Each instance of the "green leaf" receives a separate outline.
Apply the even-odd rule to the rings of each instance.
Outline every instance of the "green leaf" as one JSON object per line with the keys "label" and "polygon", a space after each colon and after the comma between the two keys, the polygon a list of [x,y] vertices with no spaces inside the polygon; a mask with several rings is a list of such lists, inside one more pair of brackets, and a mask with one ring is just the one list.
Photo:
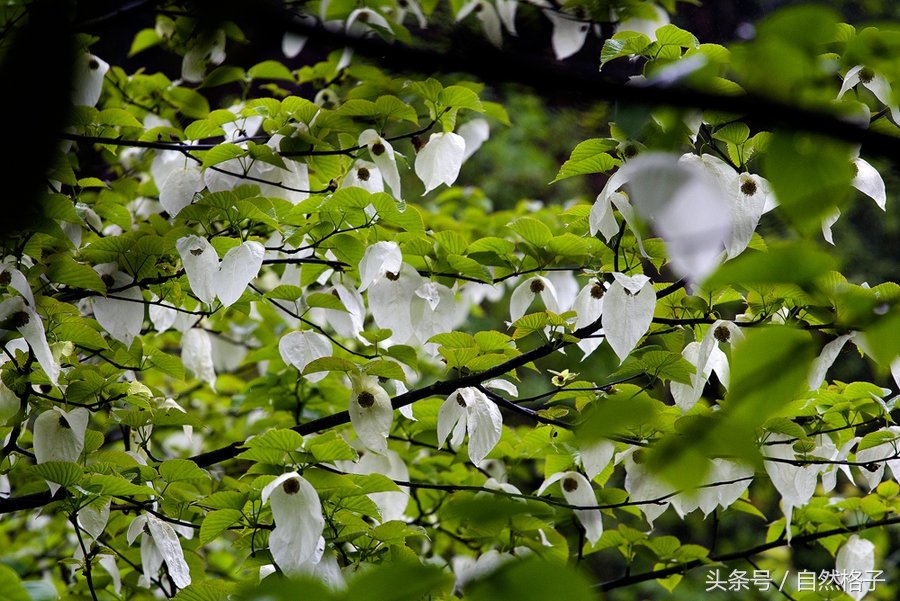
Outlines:
{"label": "green leaf", "polygon": [[143,124],[129,112],[123,109],[113,108],[100,111],[97,122],[105,125],[138,128],[143,129]]}
{"label": "green leaf", "polygon": [[192,461],[184,459],[171,459],[163,462],[158,468],[161,476],[168,482],[186,481],[195,480],[209,480],[211,475]]}
{"label": "green leaf", "polygon": [[332,372],[336,371],[340,372],[349,373],[357,371],[358,365],[346,359],[337,357],[323,357],[312,361],[304,368],[303,375],[325,371]]}
{"label": "green leaf", "polygon": [[250,77],[254,79],[265,79],[291,81],[295,81],[294,75],[286,66],[279,62],[272,60],[267,60],[250,67],[247,72]]}
{"label": "green leaf", "polygon": [[443,599],[453,587],[453,575],[436,566],[418,563],[383,563],[375,569],[363,572],[351,581],[345,596],[346,601],[370,601],[374,599],[381,601],[408,601],[430,597]]}
{"label": "green leaf", "polygon": [[[330,309],[345,312],[347,312],[347,310],[339,298],[331,294],[314,292],[308,295],[306,299],[306,302],[309,307],[316,307]],[[279,286],[279,288],[286,288],[283,286]]]}
{"label": "green leaf", "polygon": [[704,283],[711,288],[733,285],[747,289],[759,284],[793,283],[805,289],[813,288],[818,279],[834,269],[835,265],[831,256],[810,244],[799,242],[772,243],[766,251],[758,251],[748,250],[736,258],[727,262]]}
{"label": "green leaf", "polygon": [[517,601],[545,601],[549,599],[564,599],[568,601],[597,601],[599,597],[592,582],[580,571],[561,562],[547,561],[534,556],[526,556],[522,559],[515,559],[474,582],[466,588],[466,599],[473,601],[496,601],[500,600]]}
{"label": "green leaf", "polygon": [[156,31],[155,29],[149,28],[138,32],[133,41],[128,53],[129,58],[143,51],[159,44],[163,40]]}
{"label": "green leaf", "polygon": [[695,48],[699,47],[699,41],[693,34],[672,24],[668,24],[656,29],[656,35],[657,43],[661,46],[672,45],[684,48]]}
{"label": "green leaf", "polygon": [[251,438],[243,445],[249,448],[258,448],[260,447],[273,448],[287,453],[294,452],[303,446],[303,436],[291,429],[272,429],[260,435]]}
{"label": "green leaf", "polygon": [[198,119],[206,117],[209,112],[209,105],[205,97],[196,91],[185,87],[176,86],[169,89],[164,96],[182,113],[188,117]]}
{"label": "green leaf", "polygon": [[81,481],[84,475],[83,469],[77,463],[62,461],[50,461],[43,463],[31,466],[30,471],[38,476],[42,478],[63,486],[70,486]]}
{"label": "green leaf", "polygon": [[469,88],[457,85],[452,85],[443,89],[439,95],[439,102],[447,107],[470,109],[475,111],[482,112],[484,108],[477,94]]}
{"label": "green leaf", "polygon": [[76,262],[69,254],[57,254],[48,260],[46,274],[50,281],[72,287],[94,291],[102,294],[106,294],[106,286],[97,272],[88,265]]}
{"label": "green leaf", "polygon": [[208,513],[201,524],[199,535],[200,543],[204,545],[209,543],[216,539],[226,530],[231,526],[237,523],[242,519],[243,515],[241,511],[237,509],[220,509]]}
{"label": "green leaf", "polygon": [[307,441],[305,448],[319,462],[328,462],[340,460],[358,461],[359,456],[356,450],[343,438],[337,435],[333,430]]}
{"label": "green leaf", "polygon": [[809,234],[819,230],[822,218],[830,214],[834,209],[843,207],[851,196],[850,184],[855,174],[851,160],[852,150],[849,145],[829,138],[802,133],[791,133],[775,132],[763,157],[763,176],[767,177],[780,204],[780,209],[800,231]]}
{"label": "green leaf", "polygon": [[365,374],[406,382],[406,377],[401,366],[397,362],[386,360],[376,360],[362,368]]}
{"label": "green leaf", "polygon": [[583,141],[578,144],[572,152],[569,159],[563,164],[555,178],[549,183],[554,183],[563,179],[577,175],[606,172],[621,164],[621,161],[608,154],[608,151],[617,149],[618,141],[604,138],[596,138]]}
{"label": "green leaf", "polygon": [[510,228],[517,233],[526,241],[538,248],[544,248],[553,236],[552,232],[546,224],[532,217],[520,217],[510,224]]}
{"label": "green leaf", "polygon": [[245,150],[234,144],[224,143],[216,146],[204,154],[202,168],[205,169],[231,159],[247,155]]}

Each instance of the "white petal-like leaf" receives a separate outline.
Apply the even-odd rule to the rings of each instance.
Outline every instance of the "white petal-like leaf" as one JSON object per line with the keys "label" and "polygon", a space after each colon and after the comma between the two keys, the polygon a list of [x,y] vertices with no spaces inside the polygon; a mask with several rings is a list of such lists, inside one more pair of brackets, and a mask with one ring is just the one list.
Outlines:
{"label": "white petal-like leaf", "polygon": [[352,425],[359,439],[367,448],[376,453],[383,454],[387,452],[387,437],[391,430],[393,419],[393,410],[390,397],[374,376],[351,374],[352,391],[348,408]]}
{"label": "white petal-like leaf", "polygon": [[[133,339],[140,334],[144,319],[144,300],[140,290],[137,286],[133,286],[114,293],[115,298],[97,297],[92,297],[90,302],[95,317],[102,327],[115,339],[123,342],[126,346],[130,346]],[[117,288],[133,282],[132,277],[120,272],[115,274],[113,287]]]}
{"label": "white petal-like leaf", "polygon": [[464,423],[467,415],[465,398],[460,393],[460,391],[456,391],[449,396],[440,407],[438,416],[437,429],[438,448],[442,447],[450,433],[456,428],[461,419]]}
{"label": "white petal-like leaf", "polygon": [[[302,373],[307,364],[318,358],[331,356],[333,352],[332,344],[330,340],[322,334],[308,330],[290,332],[284,335],[279,342],[279,351],[285,363],[290,363]],[[328,375],[328,372],[320,372],[302,376],[311,382],[318,382]]]}
{"label": "white petal-like leaf", "polygon": [[318,495],[314,487],[295,471],[279,476],[262,490],[262,502],[270,502],[276,527],[270,534],[269,547],[277,565],[286,573],[290,575],[301,571],[306,564],[316,562],[321,555],[317,550],[324,530],[324,520]]}
{"label": "white petal-like leaf", "polygon": [[79,407],[66,412],[57,407],[42,412],[35,420],[34,427],[34,449],[35,457],[38,463],[43,463],[51,461],[60,461],[77,462],[84,447],[85,435],[90,415],[87,409]]}
{"label": "white petal-like leaf", "polygon": [[574,16],[552,10],[543,10],[545,16],[552,22],[553,30],[551,41],[556,58],[562,60],[576,53],[581,49],[585,42],[590,28],[590,24],[580,20]]}
{"label": "white petal-like leaf", "polygon": [[[168,573],[172,580],[178,588],[184,588],[191,584],[190,570],[184,558],[183,552],[175,530],[163,520],[150,515],[147,520],[153,543],[166,564]],[[148,535],[144,533],[145,540]],[[156,576],[155,572],[152,576]]]}
{"label": "white petal-like leaf", "polygon": [[615,273],[615,280],[605,295],[601,320],[607,341],[622,361],[629,355],[651,324],[656,304],[656,294],[647,276],[639,275],[630,277]]}
{"label": "white petal-like leaf", "polygon": [[359,264],[360,281],[359,292],[365,291],[374,281],[388,273],[397,274],[400,270],[402,262],[402,253],[397,242],[381,241],[367,247]]}
{"label": "white petal-like leaf", "polygon": [[855,158],[853,162],[857,170],[857,174],[851,182],[853,186],[874,200],[882,210],[886,210],[886,193],[884,181],[878,171],[870,164],[866,161],[860,158]]}
{"label": "white petal-like leaf", "polygon": [[870,541],[862,538],[856,534],[852,534],[837,552],[836,557],[835,569],[837,573],[846,575],[853,574],[860,575],[855,583],[850,581],[843,583],[844,590],[849,596],[858,601],[864,597],[870,590],[870,584],[865,580],[873,574],[875,563],[875,545]]}
{"label": "white petal-like leaf", "polygon": [[442,184],[451,185],[455,182],[462,164],[465,153],[465,141],[460,135],[450,132],[432,134],[423,148],[419,150],[415,162],[415,172],[425,186],[425,194]]}
{"label": "white petal-like leaf", "polygon": [[[596,496],[590,483],[581,473],[570,471],[565,473],[560,482],[564,497],[569,504],[579,506],[597,506]],[[585,536],[591,544],[595,544],[603,534],[603,528],[600,510],[596,509],[589,510],[575,509],[574,513],[585,529]]]}
{"label": "white petal-like leaf", "polygon": [[182,334],[182,350],[181,357],[185,368],[193,372],[195,377],[208,383],[214,389],[216,375],[212,355],[212,344],[207,332],[199,328],[193,328]]}
{"label": "white petal-like leaf", "polygon": [[170,216],[174,217],[185,207],[191,204],[195,194],[205,187],[202,174],[197,166],[191,164],[180,168],[176,168],[171,171],[162,186],[159,197],[160,202]]}
{"label": "white petal-like leaf", "polygon": [[499,441],[502,433],[502,416],[497,406],[492,402],[480,391],[472,388],[462,390],[470,392],[467,407],[467,427],[469,439],[468,452],[470,459],[476,466],[480,467],[485,457]]}
{"label": "white petal-like leaf", "polygon": [[224,307],[228,307],[239,299],[248,285],[259,273],[265,252],[264,248],[260,243],[253,241],[247,241],[236,247],[230,249],[222,260],[218,276],[214,279],[216,293]]}
{"label": "white petal-like leaf", "polygon": [[480,118],[466,122],[457,129],[457,133],[462,136],[465,142],[465,151],[463,157],[463,162],[473,155],[490,136],[490,128],[487,120]]}
{"label": "white petal-like leaf", "polygon": [[76,106],[95,106],[99,100],[102,89],[102,84],[109,67],[106,62],[91,54],[82,54],[76,60],[74,67],[74,87],[72,95],[72,103]]}
{"label": "white petal-like leaf", "polygon": [[[583,287],[576,297],[573,307],[577,315],[575,326],[576,330],[586,327],[596,322],[602,316],[604,298],[606,291],[602,284],[594,282]],[[584,352],[582,360],[588,356],[602,344],[602,339],[598,334],[593,337],[578,340],[577,346]]]}
{"label": "white petal-like leaf", "polygon": [[216,279],[219,273],[219,258],[214,248],[204,237],[192,235],[177,240],[176,247],[180,255],[192,292],[203,302],[212,304],[216,295]]}

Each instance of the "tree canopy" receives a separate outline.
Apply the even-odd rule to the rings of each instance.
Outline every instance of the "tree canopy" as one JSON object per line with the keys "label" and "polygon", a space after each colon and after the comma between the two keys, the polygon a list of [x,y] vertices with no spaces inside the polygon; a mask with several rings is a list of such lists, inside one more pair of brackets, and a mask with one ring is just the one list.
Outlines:
{"label": "tree canopy", "polygon": [[13,0],[0,8],[0,58],[8,132],[0,245],[0,592],[4,599],[351,600],[697,599],[895,599],[900,499],[900,428],[893,420],[900,381],[900,295],[890,243],[866,254],[865,241],[892,236],[900,112],[900,27],[878,3],[794,4],[767,12],[753,5],[711,30],[722,9],[668,0],[404,0],[64,2]]}

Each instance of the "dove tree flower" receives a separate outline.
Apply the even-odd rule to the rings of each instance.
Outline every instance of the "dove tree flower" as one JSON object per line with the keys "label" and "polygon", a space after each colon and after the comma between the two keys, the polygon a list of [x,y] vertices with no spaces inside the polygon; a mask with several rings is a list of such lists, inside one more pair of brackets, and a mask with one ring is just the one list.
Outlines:
{"label": "dove tree flower", "polygon": [[848,70],[844,77],[842,85],[837,97],[839,100],[851,89],[860,84],[871,92],[889,111],[894,122],[900,125],[900,106],[894,102],[892,87],[884,75],[875,72],[871,69],[863,65],[856,65]]}
{"label": "dove tree flower", "polygon": [[281,475],[265,486],[261,493],[261,502],[270,504],[275,526],[269,536],[269,549],[276,564],[285,573],[289,575],[304,573],[306,566],[318,564],[323,555],[325,546],[322,535],[324,530],[324,520],[318,494],[313,486],[297,472],[290,472]]}
{"label": "dove tree flower", "polygon": [[388,452],[387,441],[393,422],[393,410],[390,398],[375,376],[368,375],[361,373],[350,373],[352,391],[348,406],[351,422],[359,440],[370,450],[384,456]]}
{"label": "dove tree flower", "polygon": [[384,181],[393,196],[398,200],[402,200],[401,189],[401,183],[394,150],[390,143],[373,129],[367,129],[360,134],[358,140],[359,145],[367,147],[372,160],[377,167]]}
{"label": "dove tree flower", "polygon": [[656,305],[656,295],[649,277],[642,274],[630,276],[620,273],[613,273],[614,281],[604,295],[604,302],[601,320],[606,339],[621,361],[624,361],[647,331],[652,321]]}
{"label": "dove tree flower", "polygon": [[426,187],[423,195],[443,184],[450,186],[456,181],[465,156],[466,146],[465,140],[461,135],[451,132],[432,133],[428,141],[418,152],[415,162],[415,170],[416,174]]}
{"label": "dove tree flower", "polygon": [[858,601],[875,588],[873,577],[875,573],[875,544],[861,537],[857,534],[852,534],[836,553],[835,570],[843,578],[842,587],[846,594]]}
{"label": "dove tree flower", "polygon": [[485,394],[476,388],[468,387],[459,389],[450,395],[441,406],[438,416],[437,433],[439,447],[442,447],[450,435],[450,447],[457,447],[461,445],[467,432],[469,437],[468,452],[470,460],[477,466],[481,466],[486,456],[499,441],[502,433],[502,416],[497,406],[487,398]]}
{"label": "dove tree flower", "polygon": [[523,281],[513,292],[510,298],[510,321],[514,322],[523,317],[535,298],[540,297],[546,309],[554,313],[561,313],[555,287],[548,278],[541,276],[534,276]]}
{"label": "dove tree flower", "polygon": [[143,571],[142,579],[145,586],[149,587],[152,581],[158,579],[161,566],[165,563],[169,577],[178,588],[185,588],[191,584],[192,580],[189,567],[184,558],[184,554],[175,529],[167,522],[149,513],[145,513],[136,517],[129,525],[127,536],[128,543],[132,544],[140,535],[141,539],[141,564]]}
{"label": "dove tree flower", "polygon": [[[537,492],[538,497],[552,484],[559,482],[566,502],[573,506],[588,507],[597,505],[597,498],[589,481],[581,473],[573,471],[567,471],[554,474],[545,480]],[[575,515],[584,528],[587,540],[592,544],[596,544],[603,533],[601,514],[599,509],[574,509]]]}
{"label": "dove tree flower", "polygon": [[[323,334],[309,330],[299,330],[287,333],[280,340],[278,345],[280,354],[283,360],[297,368],[301,375],[305,367],[314,360],[333,355],[332,342]],[[327,371],[302,375],[305,379],[311,383],[319,382],[327,376]]]}
{"label": "dove tree flower", "polygon": [[728,389],[730,371],[727,357],[720,347],[720,344],[727,344],[731,346],[743,340],[744,336],[739,327],[731,321],[718,320],[709,327],[701,341],[688,343],[682,351],[682,356],[695,367],[695,372],[690,377],[690,384],[672,381],[670,385],[672,394],[676,404],[682,411],[687,412],[696,404],[702,394],[704,386],[712,372],[716,373],[723,386]]}

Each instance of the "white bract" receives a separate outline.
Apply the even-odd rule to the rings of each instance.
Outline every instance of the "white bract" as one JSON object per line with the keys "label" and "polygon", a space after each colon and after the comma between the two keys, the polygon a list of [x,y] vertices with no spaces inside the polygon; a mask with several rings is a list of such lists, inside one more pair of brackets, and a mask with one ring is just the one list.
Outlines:
{"label": "white bract", "polygon": [[216,251],[206,239],[195,234],[178,239],[176,245],[192,291],[202,301],[209,304],[217,297],[225,308],[237,301],[249,284],[259,273],[265,252],[264,248],[259,242],[247,241],[230,249],[220,263]]}
{"label": "white bract", "polygon": [[686,345],[682,352],[682,356],[695,367],[695,373],[691,374],[691,384],[685,384],[673,381],[670,385],[672,394],[676,404],[683,412],[687,412],[694,406],[701,396],[705,385],[711,373],[715,372],[723,386],[727,389],[729,384],[730,369],[726,355],[720,347],[719,343],[732,345],[744,339],[744,335],[738,326],[729,321],[718,320],[709,327],[701,342],[692,342]]}
{"label": "white bract", "polygon": [[534,276],[523,281],[513,292],[510,298],[510,321],[514,322],[523,317],[535,298],[539,295],[547,310],[553,313],[561,313],[555,287],[548,278],[541,276]]}
{"label": "white bract", "polygon": [[590,24],[579,19],[570,13],[559,12],[557,8],[543,10],[544,15],[551,21],[553,29],[551,37],[551,43],[557,60],[562,60],[575,54],[583,47],[590,29]]}
{"label": "white bract", "polygon": [[185,207],[191,203],[195,195],[205,187],[203,176],[198,166],[192,163],[172,169],[163,183],[159,191],[159,199],[160,203],[170,216],[174,217]]}
{"label": "white bract", "polygon": [[604,296],[604,302],[601,320],[606,339],[621,361],[624,361],[647,331],[652,321],[656,305],[656,294],[649,278],[641,273],[630,277],[620,273],[613,273],[615,280]]}
{"label": "white bract", "polygon": [[871,580],[874,574],[875,554],[875,545],[870,541],[862,538],[856,534],[852,534],[836,553],[835,569],[837,573],[846,576],[847,580],[841,584],[844,592],[857,601],[863,598],[869,591],[874,590],[875,583]]}
{"label": "white bract", "polygon": [[304,572],[306,567],[317,564],[321,559],[324,551],[324,520],[318,495],[314,487],[295,471],[279,476],[263,488],[261,495],[262,503],[270,502],[275,526],[269,537],[269,549],[278,567],[289,576]]}
{"label": "white bract", "polygon": [[214,389],[216,375],[212,355],[212,345],[209,335],[205,330],[198,328],[192,328],[182,334],[182,351],[181,356],[184,367],[192,372],[196,378],[205,381]]}
{"label": "white bract", "polygon": [[[331,356],[333,351],[331,342],[325,335],[309,330],[287,332],[280,340],[278,345],[280,354],[284,361],[294,366],[302,374],[305,367],[311,362],[317,359]],[[328,371],[324,371],[301,376],[312,383],[318,382],[328,375]]]}
{"label": "white bract", "polygon": [[491,3],[484,0],[472,0],[462,6],[456,16],[456,22],[461,21],[474,12],[481,23],[485,36],[491,44],[497,47],[501,47],[503,42],[501,17],[497,10]]}
{"label": "white bract", "polygon": [[[573,471],[555,473],[547,479],[537,491],[537,495],[541,495],[551,484],[560,481],[562,491],[566,502],[573,506],[588,507],[597,505],[597,500],[590,482],[580,473]],[[599,509],[575,509],[574,513],[585,529],[585,535],[590,544],[595,544],[603,534],[603,526]]]}
{"label": "white bract", "polygon": [[415,172],[425,186],[423,195],[443,184],[451,186],[457,178],[465,155],[466,144],[464,138],[458,134],[450,132],[432,134],[426,144],[418,152],[415,163]]}
{"label": "white bract", "polygon": [[392,195],[398,200],[402,200],[400,179],[393,148],[389,142],[380,136],[372,129],[367,129],[360,134],[358,141],[359,145],[367,147],[373,162],[378,168],[385,183],[390,189]]}
{"label": "white bract", "polygon": [[379,385],[377,377],[369,375],[350,373],[352,391],[348,407],[351,423],[359,439],[367,448],[376,453],[386,454],[388,450],[387,443],[387,437],[390,432],[393,420],[393,410],[390,397],[383,387]]}
{"label": "white bract", "polygon": [[[114,298],[104,297],[91,297],[90,302],[94,316],[102,327],[115,339],[123,342],[126,346],[130,346],[133,339],[140,334],[143,325],[144,315],[144,300],[140,289],[136,284],[113,293]],[[112,281],[108,284],[108,288],[120,289],[133,283],[133,277],[119,271],[109,275]]]}
{"label": "white bract", "polygon": [[452,431],[450,445],[455,448],[462,444],[465,434],[469,435],[468,454],[471,461],[477,466],[481,466],[486,456],[499,441],[502,433],[502,416],[498,408],[484,393],[473,387],[468,387],[457,390],[446,399],[439,410],[437,429],[438,446],[442,447]]}
{"label": "white bract", "polygon": [[818,475],[821,470],[821,466],[815,464],[805,465],[795,465],[789,462],[797,460],[791,444],[791,439],[785,434],[773,434],[768,437],[762,451],[765,462],[765,469],[775,487],[782,497],[781,505],[786,521],[786,531],[787,541],[791,540],[791,521],[793,508],[805,506],[810,500],[815,491]]}
{"label": "white bract", "polygon": [[99,100],[105,75],[109,69],[109,64],[93,55],[85,53],[77,58],[74,65],[74,88],[72,92],[72,104],[76,106],[95,106]]}
{"label": "white bract", "polygon": [[40,317],[31,306],[27,305],[25,297],[15,296],[0,302],[0,322],[10,319],[18,331],[24,338],[38,362],[52,384],[56,387],[61,368],[59,361],[53,354],[48,343],[42,321]]}
{"label": "white bract", "polygon": [[397,242],[381,241],[367,247],[359,264],[360,283],[358,289],[361,292],[365,291],[372,283],[388,274],[395,275],[400,271],[402,260],[402,253]]}
{"label": "white bract", "polygon": [[665,242],[672,269],[680,276],[688,279],[692,284],[699,283],[718,266],[721,254],[732,235],[732,209],[727,200],[728,192],[704,169],[688,160],[680,160],[676,155],[663,153],[647,153],[630,160],[619,171],[626,177],[629,200],[641,216]]}
{"label": "white bract", "polygon": [[[395,481],[409,481],[409,471],[405,462],[396,451],[389,448],[385,454],[363,453],[358,462],[346,461],[340,461],[336,462],[338,468],[345,472],[362,475],[375,474],[382,474]],[[371,493],[367,495],[377,506],[381,517],[381,523],[396,520],[406,520],[405,511],[410,498],[408,487],[401,486],[399,491],[390,491]]]}
{"label": "white bract", "polygon": [[371,193],[384,192],[384,182],[380,171],[374,163],[360,159],[355,162],[342,181],[341,187],[359,187],[364,189]]}
{"label": "white bract", "polygon": [[473,155],[490,136],[490,128],[486,119],[478,118],[467,122],[457,128],[457,133],[464,139],[465,145],[465,151],[463,157],[463,162]]}
{"label": "white bract", "polygon": [[225,50],[226,38],[224,30],[219,29],[213,35],[201,36],[195,36],[191,38],[193,43],[183,57],[182,66],[182,77],[186,82],[198,83],[203,81],[208,66],[221,64],[226,58]]}
{"label": "white bract", "polygon": [[[575,326],[576,330],[592,325],[601,317],[606,289],[600,282],[592,282],[585,285],[576,297],[573,307],[577,315]],[[603,338],[596,333],[591,337],[581,338],[576,345],[583,351],[582,361],[597,349],[602,343]]]}
{"label": "white bract", "polygon": [[167,567],[167,572],[173,583],[179,588],[184,588],[191,584],[190,570],[187,564],[176,532],[170,524],[151,514],[142,514],[134,519],[129,526],[127,533],[127,539],[130,546],[141,535],[141,563],[143,570],[142,585],[149,587],[151,582],[158,578],[159,571],[164,562]]}
{"label": "white bract", "polygon": [[875,73],[862,65],[856,65],[847,71],[838,96],[839,100],[847,91],[861,83],[867,89],[883,104],[889,109],[892,118],[895,123],[900,124],[900,107],[893,102],[893,93],[890,83],[883,75]]}

